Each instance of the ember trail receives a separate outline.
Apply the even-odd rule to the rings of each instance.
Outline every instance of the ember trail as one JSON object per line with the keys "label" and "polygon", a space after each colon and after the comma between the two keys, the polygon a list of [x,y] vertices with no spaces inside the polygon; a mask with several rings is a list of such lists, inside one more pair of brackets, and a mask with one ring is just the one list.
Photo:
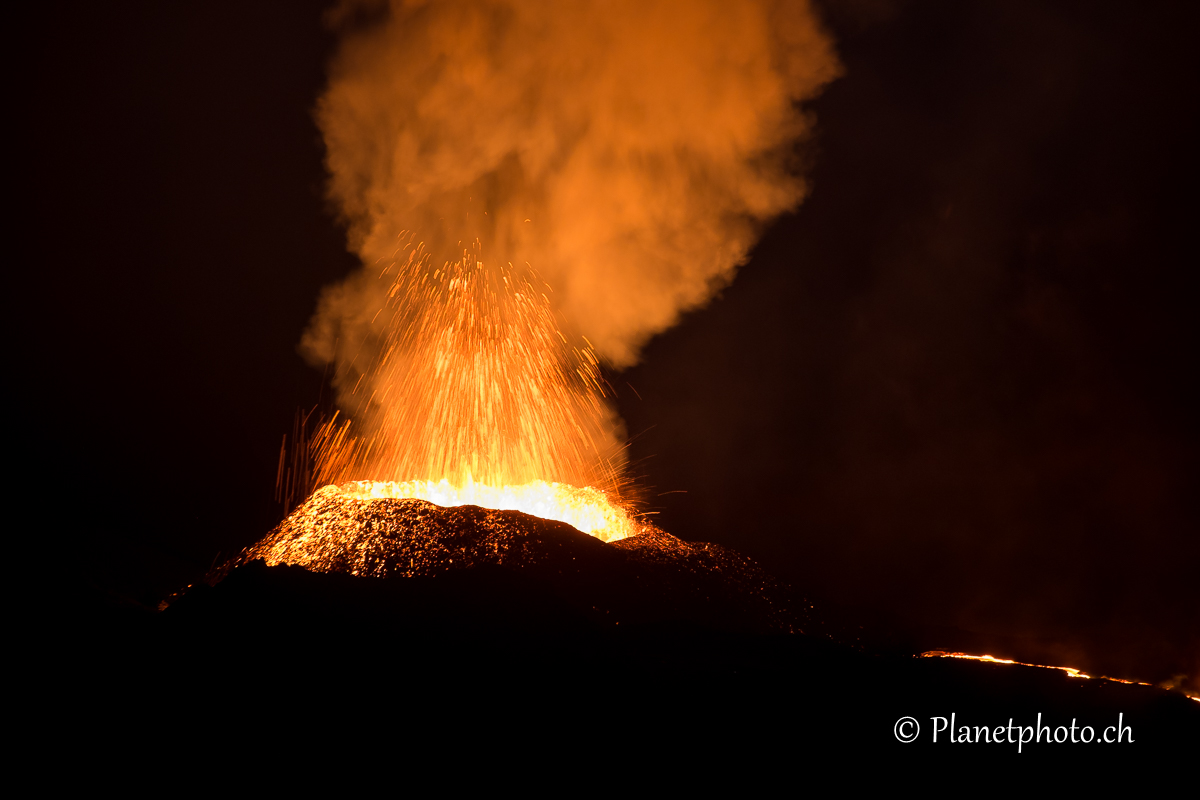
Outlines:
{"label": "ember trail", "polygon": [[460,260],[433,267],[431,257],[411,235],[402,234],[395,259],[379,268],[379,280],[387,283],[386,300],[372,324],[374,338],[362,347],[374,357],[342,367],[336,380],[352,387],[349,397],[356,413],[353,422],[335,417],[319,428],[308,447],[315,465],[312,486],[340,485],[339,493],[358,500],[419,498],[446,507],[469,505],[523,512],[569,524],[604,541],[620,540],[641,530],[620,494],[620,450],[612,447],[613,429],[597,358],[588,345],[572,347],[557,325],[549,300],[550,290],[531,269],[484,265],[478,242]]}

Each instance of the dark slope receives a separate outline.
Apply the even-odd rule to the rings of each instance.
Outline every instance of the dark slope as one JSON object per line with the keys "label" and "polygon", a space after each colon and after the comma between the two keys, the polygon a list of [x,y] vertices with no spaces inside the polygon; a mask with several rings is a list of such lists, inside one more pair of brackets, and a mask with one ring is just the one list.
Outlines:
{"label": "dark slope", "polygon": [[[387,501],[393,505],[373,508],[378,523],[369,538],[386,578],[317,571],[248,558],[235,561],[216,584],[196,586],[116,645],[104,645],[112,664],[134,669],[162,695],[190,694],[193,703],[224,702],[233,694],[320,707],[317,716],[373,706],[452,737],[485,728],[500,736],[510,724],[545,746],[572,748],[583,742],[635,741],[728,759],[793,758],[812,752],[875,753],[908,760],[916,752],[939,758],[1016,758],[1021,728],[1034,725],[1092,727],[1096,736],[1121,721],[1134,743],[1021,744],[1022,760],[1099,759],[1119,763],[1135,755],[1167,760],[1194,747],[1200,734],[1200,704],[1159,688],[1071,678],[1056,670],[914,657],[842,640],[829,626],[791,611],[790,593],[751,562],[725,549],[688,544],[660,532],[607,545],[564,525],[520,514],[472,508],[442,509],[417,501]],[[1014,742],[950,744],[944,731],[932,742],[933,718],[953,716],[957,726],[1014,726]],[[903,716],[915,717],[923,728],[916,743],[898,743],[892,726]],[[406,540],[402,528],[386,523],[421,515],[421,534]],[[811,634],[787,627],[787,618],[808,624]]]}
{"label": "dark slope", "polygon": [[271,533],[209,578],[213,585],[232,570],[261,558],[269,564],[290,564],[314,571],[387,579],[425,579],[481,570],[496,577],[487,580],[540,587],[551,605],[563,605],[595,625],[606,626],[685,621],[726,630],[755,633],[817,631],[809,604],[748,559],[719,545],[686,542],[647,525],[642,534],[607,544],[566,524],[521,513],[468,506],[443,508],[422,500],[404,499],[355,500],[330,487],[319,491]]}

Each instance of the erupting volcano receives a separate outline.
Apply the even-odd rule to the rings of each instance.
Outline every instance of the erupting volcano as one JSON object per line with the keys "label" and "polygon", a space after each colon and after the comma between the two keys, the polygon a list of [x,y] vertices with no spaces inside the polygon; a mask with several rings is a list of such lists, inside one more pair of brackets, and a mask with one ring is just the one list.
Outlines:
{"label": "erupting volcano", "polygon": [[[612,435],[599,361],[589,346],[571,347],[556,322],[545,287],[530,270],[520,273],[510,265],[491,270],[478,256],[479,244],[457,261],[434,267],[427,252],[406,233],[392,261],[379,269],[379,280],[387,282],[386,303],[373,320],[383,327],[367,364],[353,360],[343,368],[354,376],[348,402],[358,409],[358,421],[341,421],[336,414],[300,446],[312,495],[267,536],[224,567],[214,578],[253,561],[368,577],[428,577],[473,567],[502,566],[549,579],[561,595],[613,622],[680,616],[712,621],[712,612],[695,606],[718,601],[717,616],[757,630],[798,630],[804,614],[789,610],[778,585],[750,561],[712,545],[690,545],[650,525],[620,493],[621,462],[599,444]],[[285,449],[281,453],[279,481],[290,481]],[[614,575],[641,586],[612,591]],[[579,597],[578,580],[593,587]]]}
{"label": "erupting volcano", "polygon": [[[336,417],[320,427],[307,446],[315,466],[311,485],[345,484],[340,492],[359,501],[414,498],[445,506],[471,505],[520,511],[569,524],[606,542],[634,535],[640,529],[617,493],[620,467],[601,449],[607,416],[598,360],[588,346],[571,347],[556,324],[545,287],[529,269],[522,275],[510,265],[491,270],[474,252],[435,268],[428,254],[408,236],[398,249],[400,257],[380,269],[379,280],[389,280],[382,322],[383,331],[370,364],[351,363],[345,368],[356,372],[349,398],[360,410],[361,423],[340,422]],[[594,482],[609,486],[609,491],[586,486]]]}
{"label": "erupting volcano", "polygon": [[34,675],[30,732],[57,754],[111,742],[134,774],[249,737],[250,766],[269,764],[270,746],[319,743],[314,766],[335,764],[324,741],[361,729],[408,785],[442,777],[424,750],[443,757],[449,778],[572,771],[572,787],[626,764],[657,766],[672,783],[728,765],[738,786],[774,770],[783,786],[931,752],[1069,764],[1059,753],[1091,751],[1105,774],[1129,752],[1191,764],[1200,727],[1200,584],[1194,579],[1196,427],[1189,258],[1195,247],[1192,199],[1194,31],[1182,4],[857,0],[341,0],[105,4],[72,1],[24,6],[19,17],[17,236],[12,266],[17,450],[36,491],[16,493],[17,539],[42,546],[17,594],[17,661]]}
{"label": "erupting volcano", "polygon": [[[315,366],[331,366],[339,410],[310,436],[293,437],[291,464],[284,446],[277,476],[286,509],[321,488],[322,520],[336,497],[345,509],[396,500],[423,500],[441,507],[476,506],[563,522],[606,543],[619,542],[647,531],[625,471],[625,436],[601,368],[630,366],[647,340],[708,299],[731,279],[767,222],[800,203],[806,189],[794,151],[812,125],[801,106],[838,73],[832,45],[808,4],[663,3],[617,9],[608,4],[394,3],[360,27],[351,2],[330,17],[346,34],[316,112],[328,153],[329,191],[363,269],[324,291],[300,349]],[[695,47],[717,35],[724,47]]]}
{"label": "erupting volcano", "polygon": [[[379,333],[362,345],[369,358],[340,363],[338,381],[351,387],[342,401],[357,410],[357,420],[328,419],[311,436],[292,442],[302,451],[289,469],[285,441],[277,481],[314,492],[271,533],[211,576],[215,581],[252,562],[370,578],[420,578],[473,568],[501,567],[551,583],[556,596],[602,624],[688,619],[759,631],[796,631],[808,623],[803,604],[747,559],[713,545],[690,545],[652,526],[622,494],[621,450],[603,447],[614,435],[598,359],[586,341],[573,347],[558,326],[546,286],[531,269],[491,268],[481,259],[478,242],[457,261],[435,266],[424,247],[403,233],[393,258],[377,270],[387,300],[371,319]],[[297,463],[304,465],[302,482],[293,473]]]}

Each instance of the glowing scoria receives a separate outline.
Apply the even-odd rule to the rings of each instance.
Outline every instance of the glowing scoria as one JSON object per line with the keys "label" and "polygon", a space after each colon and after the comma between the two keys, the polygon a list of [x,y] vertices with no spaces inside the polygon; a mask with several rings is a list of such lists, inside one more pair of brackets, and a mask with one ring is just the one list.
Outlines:
{"label": "glowing scoria", "polygon": [[[547,521],[564,523],[603,542],[616,542],[644,532],[648,526],[634,521],[624,510],[610,503],[605,494],[595,489],[540,482],[500,489],[472,483],[458,490],[445,481],[376,482],[364,481],[323,487],[260,542],[247,550],[241,561],[262,558],[268,565],[289,564],[317,571],[334,571],[380,577],[399,571],[409,575],[429,560],[424,550],[430,539],[427,517],[438,515],[440,525],[446,517],[481,517],[480,524],[505,532],[513,516],[496,512],[520,511]],[[485,542],[483,546],[498,552],[498,544]],[[404,557],[413,562],[404,569]]]}
{"label": "glowing scoria", "polygon": [[366,481],[347,483],[337,490],[344,495],[361,500],[396,499],[421,499],[442,507],[474,505],[497,510],[516,510],[544,519],[564,522],[605,542],[617,541],[639,533],[642,527],[633,521],[626,510],[611,503],[605,493],[589,487],[580,488],[564,484],[536,481],[519,486],[494,487],[472,481],[461,487],[452,486],[447,480],[398,482]]}
{"label": "glowing scoria", "polygon": [[[612,528],[594,528],[589,535],[564,521],[535,516],[517,509],[484,508],[471,502],[469,491],[451,498],[457,505],[440,505],[412,495],[423,492],[445,504],[446,499],[436,494],[449,487],[430,483],[397,484],[362,482],[320,488],[268,535],[210,575],[207,582],[214,586],[240,567],[259,560],[269,567],[299,567],[313,573],[341,573],[360,577],[404,580],[474,572],[481,586],[488,586],[499,573],[543,587],[595,622],[609,625],[668,620],[691,620],[749,630],[794,631],[807,624],[807,606],[748,558],[714,544],[685,542],[606,503],[603,492],[546,484],[523,487],[536,505],[555,493],[567,504],[562,516],[573,514],[585,525],[592,514],[609,515]],[[500,502],[521,503],[520,491],[510,489],[492,498]],[[476,499],[491,491],[475,485]]]}

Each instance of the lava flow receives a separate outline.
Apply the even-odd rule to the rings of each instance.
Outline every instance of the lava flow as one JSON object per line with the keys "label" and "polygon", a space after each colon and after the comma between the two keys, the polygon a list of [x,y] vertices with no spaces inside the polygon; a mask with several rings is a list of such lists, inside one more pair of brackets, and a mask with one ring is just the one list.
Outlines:
{"label": "lava flow", "polygon": [[959,652],[953,652],[937,650],[920,653],[922,658],[947,658],[962,659],[999,664],[1008,664],[1046,669],[1058,670],[1066,673],[1068,677],[1083,679],[1090,679],[1097,677],[1104,680],[1127,684],[1152,685],[1148,683],[1105,676],[1093,676],[1075,668],[1069,667],[1035,664],[1006,659],[996,658],[990,655],[972,655]]}

